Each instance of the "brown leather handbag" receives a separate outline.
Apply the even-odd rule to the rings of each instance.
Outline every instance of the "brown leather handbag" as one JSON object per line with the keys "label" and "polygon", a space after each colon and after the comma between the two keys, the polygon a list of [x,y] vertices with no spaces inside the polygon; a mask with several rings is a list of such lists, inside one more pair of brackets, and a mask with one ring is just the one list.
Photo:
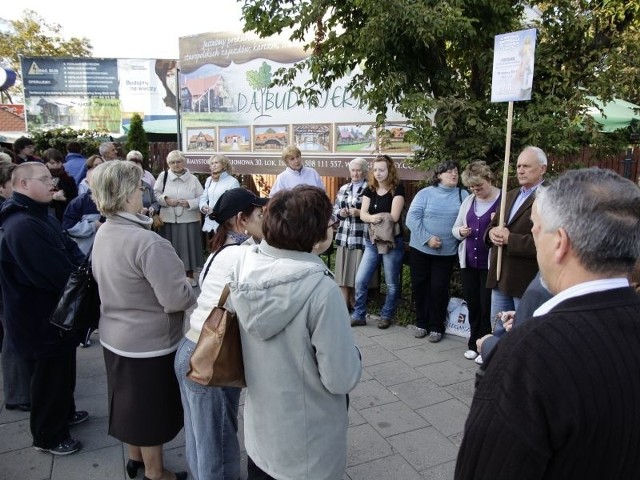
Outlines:
{"label": "brown leather handbag", "polygon": [[226,284],[220,298],[218,304],[214,307],[204,323],[195,349],[190,359],[190,367],[186,377],[197,383],[205,386],[228,387],[246,387],[239,324],[235,313],[227,311],[224,306],[229,293],[229,288]]}

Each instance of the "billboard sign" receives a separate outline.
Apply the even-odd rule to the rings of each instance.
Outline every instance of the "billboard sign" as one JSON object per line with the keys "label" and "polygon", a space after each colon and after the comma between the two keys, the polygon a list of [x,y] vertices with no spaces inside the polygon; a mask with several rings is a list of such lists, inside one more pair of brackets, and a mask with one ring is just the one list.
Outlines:
{"label": "billboard sign", "polygon": [[55,128],[68,127],[102,131],[115,134],[123,134],[133,113],[138,113],[144,118],[146,131],[165,131],[177,133],[176,84],[177,60],[80,58],[21,57],[21,64],[28,123],[45,128]]}
{"label": "billboard sign", "polygon": [[[180,74],[179,90],[182,142],[181,149],[185,151],[192,171],[207,171],[206,161],[214,152],[228,155],[236,173],[255,173],[278,174],[286,167],[281,160],[282,149],[294,144],[302,151],[305,164],[316,168],[322,176],[348,176],[348,162],[356,156],[372,156],[378,153],[387,153],[397,158],[402,179],[422,179],[425,173],[416,171],[404,161],[416,147],[405,141],[405,135],[411,128],[406,119],[390,109],[387,124],[381,129],[375,127],[375,115],[362,107],[347,88],[351,76],[335,82],[329,90],[320,93],[317,106],[302,102],[295,88],[271,87],[274,74],[278,69],[291,67],[308,56],[302,46],[282,37],[259,38],[255,34],[214,32],[179,38]],[[297,81],[300,86],[311,77],[302,70]]]}

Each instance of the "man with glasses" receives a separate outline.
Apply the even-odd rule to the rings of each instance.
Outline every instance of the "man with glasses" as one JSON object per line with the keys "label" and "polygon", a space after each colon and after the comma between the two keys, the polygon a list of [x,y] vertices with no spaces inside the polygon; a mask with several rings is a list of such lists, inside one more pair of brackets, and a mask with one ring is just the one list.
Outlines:
{"label": "man with glasses", "polygon": [[71,273],[83,259],[83,255],[74,242],[64,234],[60,224],[48,211],[56,182],[45,165],[33,161],[17,165],[12,176],[13,195],[2,206],[0,213],[0,224],[3,234],[0,244],[0,278],[5,304],[7,335],[20,356],[26,360],[32,369],[30,427],[33,438],[33,445],[37,450],[59,455],[68,455],[79,450],[82,444],[70,436],[69,427],[88,419],[88,412],[76,411],[73,396],[75,381],[75,351],[78,341],[75,331],[66,335],[49,323],[50,314],[54,309]]}

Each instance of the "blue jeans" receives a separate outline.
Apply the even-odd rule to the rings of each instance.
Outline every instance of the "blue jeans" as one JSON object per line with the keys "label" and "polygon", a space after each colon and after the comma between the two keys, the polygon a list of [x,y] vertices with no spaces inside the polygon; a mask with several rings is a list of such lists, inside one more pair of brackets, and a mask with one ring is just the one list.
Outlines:
{"label": "blue jeans", "polygon": [[[491,306],[490,319],[492,323],[495,322],[495,317],[497,313],[505,311],[515,311],[520,301],[520,297],[511,297],[503,293],[499,289],[495,288],[491,290]],[[501,327],[501,322],[497,322],[496,325],[500,324]]]}
{"label": "blue jeans", "polygon": [[399,278],[403,260],[404,252],[404,242],[402,236],[395,237],[395,245],[394,249],[383,255],[379,254],[376,246],[366,239],[364,252],[356,275],[355,284],[355,303],[352,318],[358,320],[363,320],[366,316],[366,312],[369,282],[381,261],[383,263],[387,292],[381,315],[383,319],[393,320],[400,294]]}
{"label": "blue jeans", "polygon": [[179,384],[184,411],[184,424],[187,462],[194,480],[238,480],[240,476],[240,448],[237,435],[240,388],[227,387],[223,388],[203,386],[190,380],[186,375],[189,369],[189,360],[195,348],[195,343],[184,337],[178,348],[174,365]]}

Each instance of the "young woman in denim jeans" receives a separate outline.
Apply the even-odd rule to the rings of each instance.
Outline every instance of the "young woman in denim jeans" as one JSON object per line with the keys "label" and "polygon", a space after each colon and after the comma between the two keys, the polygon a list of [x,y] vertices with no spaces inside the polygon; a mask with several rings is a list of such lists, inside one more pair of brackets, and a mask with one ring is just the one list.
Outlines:
{"label": "young woman in denim jeans", "polygon": [[[402,234],[402,226],[396,229],[399,233],[393,237],[393,246],[384,254],[379,253],[378,246],[372,242],[367,229],[365,241],[365,250],[356,275],[355,286],[355,303],[351,321],[351,326],[361,326],[366,325],[366,309],[369,282],[382,260],[384,270],[387,293],[378,324],[378,328],[385,329],[391,325],[397,306],[400,294],[399,278],[404,254],[404,242]],[[381,155],[375,158],[367,187],[363,192],[362,206],[360,212],[360,219],[365,223],[378,225],[386,221],[400,222],[402,212],[405,202],[405,191],[399,180],[396,167],[392,159],[387,155]]]}
{"label": "young woman in denim jeans", "polygon": [[[197,300],[197,305],[189,318],[190,329],[178,347],[175,364],[175,371],[180,388],[184,413],[186,456],[192,476],[199,480],[238,480],[240,476],[240,445],[237,437],[239,401],[241,389],[234,387],[212,387],[200,385],[187,377],[190,359],[197,343],[204,323],[212,309],[218,302],[227,280],[226,276],[244,249],[241,244],[250,244],[262,239],[262,207],[267,203],[267,199],[258,197],[249,190],[242,188],[234,188],[223,193],[213,207],[212,213],[218,227],[210,243],[211,253],[200,276],[201,292]],[[225,307],[233,311],[233,307],[228,300]]]}

